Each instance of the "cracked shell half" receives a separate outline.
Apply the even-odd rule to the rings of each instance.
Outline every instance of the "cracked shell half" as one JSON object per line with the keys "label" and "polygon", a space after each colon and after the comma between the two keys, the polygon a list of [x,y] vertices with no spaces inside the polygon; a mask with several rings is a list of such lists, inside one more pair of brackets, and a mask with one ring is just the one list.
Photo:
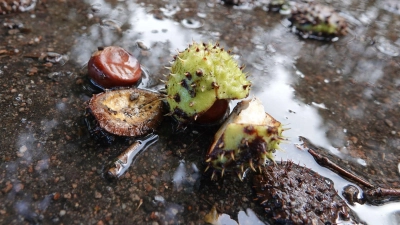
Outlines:
{"label": "cracked shell half", "polygon": [[162,120],[163,116],[163,108],[162,97],[160,94],[141,89],[124,89],[120,90],[107,91],[93,96],[88,104],[91,112],[98,122],[101,128],[112,134],[120,136],[141,136],[153,132]]}
{"label": "cracked shell half", "polygon": [[214,104],[218,100],[242,99],[248,96],[251,84],[247,79],[246,76],[231,55],[217,44],[194,43],[183,51],[178,53],[174,58],[166,84],[167,93],[168,95],[167,99],[170,109],[172,115],[181,122],[195,122],[199,117],[207,112]]}
{"label": "cracked shell half", "polygon": [[207,171],[210,167],[214,169],[212,179],[219,173],[223,176],[225,172],[234,172],[242,179],[244,171],[250,168],[255,171],[258,168],[265,165],[267,160],[273,160],[273,152],[279,148],[279,144],[283,140],[282,133],[284,130],[280,122],[276,120],[264,111],[264,108],[260,100],[254,98],[250,100],[244,100],[238,103],[231,114],[214,136],[214,141],[206,157],[206,161],[208,164]]}

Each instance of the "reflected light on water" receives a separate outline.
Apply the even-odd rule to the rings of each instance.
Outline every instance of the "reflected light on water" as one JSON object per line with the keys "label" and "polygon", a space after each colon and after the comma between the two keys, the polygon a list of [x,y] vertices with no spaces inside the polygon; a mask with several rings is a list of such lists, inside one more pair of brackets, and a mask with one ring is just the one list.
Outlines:
{"label": "reflected light on water", "polygon": [[318,113],[318,107],[307,105],[295,99],[294,89],[290,85],[291,81],[289,72],[280,63],[269,69],[274,71],[274,75],[267,87],[259,88],[257,87],[258,83],[254,83],[254,95],[261,99],[265,107],[265,110],[275,118],[283,123],[284,127],[290,128],[290,130],[285,131],[284,135],[293,142],[300,136],[303,136],[313,141],[313,143],[317,145],[333,151],[335,151],[325,134],[326,130],[323,126],[321,118]]}
{"label": "reflected light on water", "polygon": [[[135,14],[130,18],[129,22],[132,26],[132,30],[136,33],[139,33],[141,38],[149,42],[160,42],[164,43],[166,42],[170,42],[171,51],[178,49],[182,49],[186,47],[186,43],[190,43],[194,40],[199,40],[201,36],[186,29],[183,29],[180,24],[169,19],[156,19],[153,15],[146,13],[143,8],[138,8]],[[196,28],[200,27],[201,25],[196,26]],[[195,24],[199,23],[197,20]]]}
{"label": "reflected light on water", "polygon": [[[92,6],[96,6],[96,11],[93,13],[94,17],[90,19],[98,18],[101,20],[88,28],[88,33],[78,39],[77,43],[71,51],[72,58],[83,66],[89,59],[91,55],[98,47],[103,46],[117,45],[129,49],[132,45],[138,41],[146,43],[150,46],[155,43],[167,43],[169,46],[169,52],[174,53],[179,49],[185,48],[187,44],[193,41],[201,41],[202,35],[184,28],[189,25],[193,28],[197,28],[201,26],[201,22],[190,19],[191,23],[187,23],[188,20],[181,24],[168,18],[159,18],[154,15],[147,12],[146,9],[134,2],[120,2],[121,6],[114,9],[108,4],[101,0],[88,1]],[[106,23],[103,21],[109,21]]]}
{"label": "reflected light on water", "polygon": [[174,186],[175,188],[179,188],[181,186],[182,182],[184,179],[186,175],[185,163],[182,160],[179,165],[177,169],[175,171],[173,176],[173,180]]}

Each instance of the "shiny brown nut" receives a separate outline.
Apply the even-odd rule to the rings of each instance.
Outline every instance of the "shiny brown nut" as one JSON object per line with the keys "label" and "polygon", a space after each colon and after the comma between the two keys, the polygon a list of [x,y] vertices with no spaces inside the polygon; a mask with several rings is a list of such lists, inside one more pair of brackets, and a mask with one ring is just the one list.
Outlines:
{"label": "shiny brown nut", "polygon": [[89,107],[93,115],[99,123],[100,127],[110,133],[120,136],[141,136],[153,132],[161,122],[163,117],[163,108],[162,97],[160,94],[146,90],[133,88],[131,89],[123,89],[103,92],[92,97],[89,103]]}
{"label": "shiny brown nut", "polygon": [[218,122],[224,118],[227,115],[229,107],[229,101],[225,99],[217,99],[211,107],[204,113],[199,115],[196,119],[196,123],[201,124],[213,124]]}
{"label": "shiny brown nut", "polygon": [[91,57],[88,63],[88,74],[89,76],[95,84],[103,88],[124,87],[136,85],[139,80],[140,80],[142,72],[141,67],[137,59],[131,54],[122,48],[115,46],[110,46],[103,49],[96,51]]}

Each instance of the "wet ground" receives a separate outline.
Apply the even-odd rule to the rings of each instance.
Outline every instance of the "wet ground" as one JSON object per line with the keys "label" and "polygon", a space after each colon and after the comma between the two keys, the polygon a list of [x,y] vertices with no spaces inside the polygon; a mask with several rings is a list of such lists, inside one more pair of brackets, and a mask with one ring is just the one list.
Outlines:
{"label": "wet ground", "polygon": [[[175,52],[193,41],[218,41],[237,56],[238,61],[245,66],[253,85],[251,95],[259,97],[264,104],[266,111],[291,129],[284,133],[288,140],[276,154],[276,159],[291,160],[333,180],[339,193],[349,182],[329,170],[318,165],[301,145],[300,135],[319,147],[319,152],[346,169],[381,187],[390,188],[400,187],[400,119],[400,15],[396,1],[350,0],[322,2],[340,10],[349,23],[349,34],[335,42],[324,42],[302,39],[290,31],[286,16],[266,11],[264,7],[245,4],[239,7],[228,6],[215,1],[85,1],[41,0],[33,11],[0,15],[0,42],[0,121],[0,224],[203,224],[205,216],[215,204],[219,213],[224,213],[242,224],[268,223],[269,219],[264,216],[262,207],[253,201],[254,195],[249,179],[242,182],[232,176],[216,182],[201,174],[204,169],[203,158],[218,127],[190,127],[182,132],[176,133],[170,119],[166,117],[158,132],[160,140],[144,152],[124,176],[116,182],[109,182],[100,176],[104,166],[133,141],[121,140],[110,146],[104,146],[90,138],[83,122],[86,101],[92,96],[86,85],[86,73],[85,64],[98,46],[118,45],[127,49],[139,58],[148,74],[141,87],[156,89],[161,87],[158,79],[169,72],[165,69]],[[366,224],[400,224],[400,203],[388,202],[378,206],[356,204],[351,207]]]}

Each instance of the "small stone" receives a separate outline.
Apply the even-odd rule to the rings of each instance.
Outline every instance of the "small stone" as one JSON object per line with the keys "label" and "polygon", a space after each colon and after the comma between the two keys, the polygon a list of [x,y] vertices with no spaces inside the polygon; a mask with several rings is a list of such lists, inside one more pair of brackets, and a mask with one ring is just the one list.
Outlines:
{"label": "small stone", "polygon": [[59,192],[55,192],[53,195],[53,200],[58,200],[60,197],[60,193]]}
{"label": "small stone", "polygon": [[74,189],[77,188],[78,185],[75,183],[73,183],[72,186]]}
{"label": "small stone", "polygon": [[175,208],[172,208],[171,207],[170,212],[173,216],[177,215],[179,211],[177,211],[179,210]]}
{"label": "small stone", "polygon": [[70,199],[72,197],[71,193],[67,193],[65,194],[64,195],[65,200],[66,199]]}
{"label": "small stone", "polygon": [[390,127],[393,127],[393,122],[391,120],[387,119],[384,120],[386,124],[387,125]]}
{"label": "small stone", "polygon": [[20,147],[19,152],[23,153],[27,151],[27,147],[24,145]]}
{"label": "small stone", "polygon": [[12,189],[13,185],[9,182],[7,182],[6,185],[7,186],[2,189],[2,192],[7,193]]}
{"label": "small stone", "polygon": [[10,35],[14,35],[20,32],[18,29],[12,29],[8,31],[9,36]]}
{"label": "small stone", "polygon": [[143,50],[149,50],[149,46],[148,48],[142,41],[138,41],[137,43],[138,47],[142,49]]}
{"label": "small stone", "polygon": [[145,187],[146,191],[149,192],[154,188],[149,184],[146,184]]}
{"label": "small stone", "polygon": [[47,159],[43,160],[39,160],[36,165],[35,168],[36,171],[41,171],[45,170],[49,168],[49,160]]}
{"label": "small stone", "polygon": [[16,193],[17,193],[24,189],[24,185],[20,183],[19,183],[15,185],[14,190]]}
{"label": "small stone", "polygon": [[344,187],[342,194],[346,200],[347,200],[350,205],[354,205],[355,202],[359,202],[358,196],[359,194],[359,190],[353,185],[348,185]]}
{"label": "small stone", "polygon": [[136,194],[131,194],[131,196],[130,196],[132,201],[139,201],[140,199],[140,197]]}
{"label": "small stone", "polygon": [[59,214],[61,217],[65,215],[66,214],[66,210],[60,210]]}
{"label": "small stone", "polygon": [[45,63],[43,65],[48,68],[52,67],[53,65],[53,63],[49,62]]}
{"label": "small stone", "polygon": [[102,198],[102,194],[100,192],[96,191],[95,194],[95,198],[98,199]]}
{"label": "small stone", "polygon": [[38,68],[36,67],[31,67],[33,68],[29,68],[27,73],[28,73],[29,76],[32,76],[38,73]]}
{"label": "small stone", "polygon": [[[111,219],[112,213],[108,213],[105,218],[105,221],[110,222],[112,218]],[[113,223],[108,223],[111,224]]]}
{"label": "small stone", "polygon": [[84,83],[84,80],[82,79],[77,79],[75,83],[78,85],[80,85]]}
{"label": "small stone", "polygon": [[400,175],[400,162],[398,165],[398,170]]}

